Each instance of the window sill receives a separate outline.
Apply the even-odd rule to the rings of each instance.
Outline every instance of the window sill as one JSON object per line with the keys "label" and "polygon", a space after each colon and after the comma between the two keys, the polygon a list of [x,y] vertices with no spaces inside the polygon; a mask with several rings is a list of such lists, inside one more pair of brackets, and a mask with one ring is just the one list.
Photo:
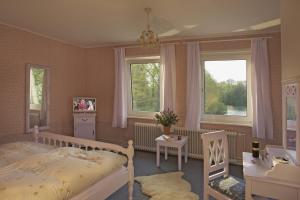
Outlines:
{"label": "window sill", "polygon": [[154,120],[154,117],[152,116],[137,116],[131,115],[126,118],[128,119],[141,119],[150,120]]}
{"label": "window sill", "polygon": [[209,124],[222,125],[235,126],[239,126],[248,127],[252,128],[252,123],[250,122],[225,122],[209,121],[200,121],[200,123]]}
{"label": "window sill", "polygon": [[[42,127],[38,127],[39,131],[49,131],[50,129],[50,127],[48,126],[40,126]],[[34,129],[35,128],[30,128],[26,130],[26,133],[33,133]]]}

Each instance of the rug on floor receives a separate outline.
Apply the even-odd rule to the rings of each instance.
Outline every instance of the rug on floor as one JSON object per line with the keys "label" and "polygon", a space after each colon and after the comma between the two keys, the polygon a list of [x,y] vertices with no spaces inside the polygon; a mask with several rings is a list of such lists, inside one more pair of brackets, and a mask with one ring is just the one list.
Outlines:
{"label": "rug on floor", "polygon": [[159,174],[148,176],[144,176],[136,177],[135,180],[139,183],[140,183],[142,188],[142,192],[146,195],[151,197],[151,199],[149,200],[199,200],[199,199],[198,195],[192,192],[191,191],[191,187],[190,183],[183,179],[182,176],[184,175],[183,172],[172,172],[170,173]]}

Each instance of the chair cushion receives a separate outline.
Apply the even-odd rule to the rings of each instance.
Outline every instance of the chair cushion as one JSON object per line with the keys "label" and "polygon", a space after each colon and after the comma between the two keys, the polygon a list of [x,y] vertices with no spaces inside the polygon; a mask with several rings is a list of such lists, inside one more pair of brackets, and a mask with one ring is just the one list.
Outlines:
{"label": "chair cushion", "polygon": [[227,177],[220,177],[213,180],[209,182],[210,187],[219,192],[234,200],[245,200],[245,184],[243,180],[233,176],[229,176]]}

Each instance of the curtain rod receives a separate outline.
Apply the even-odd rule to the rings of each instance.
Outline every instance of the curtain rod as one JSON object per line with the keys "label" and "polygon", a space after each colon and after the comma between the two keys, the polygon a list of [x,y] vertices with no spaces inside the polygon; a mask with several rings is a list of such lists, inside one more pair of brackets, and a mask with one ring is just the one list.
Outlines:
{"label": "curtain rod", "polygon": [[[207,40],[203,40],[199,39],[183,41],[169,42],[163,42],[160,44],[186,44],[191,42],[208,43],[222,42],[239,41],[248,41],[254,39],[269,39],[274,38],[271,36],[268,36],[264,37],[247,37],[243,38],[227,39],[221,39]],[[139,45],[130,45],[126,46],[115,46],[114,48],[122,47],[125,48],[135,48],[142,47]]]}
{"label": "curtain rod", "polygon": [[191,42],[196,42],[198,41],[200,43],[208,43],[221,42],[236,41],[246,41],[254,39],[268,39],[272,38],[271,36],[268,36],[264,37],[247,37],[243,38],[227,39],[223,39],[207,40],[193,40],[180,42],[184,44]]}

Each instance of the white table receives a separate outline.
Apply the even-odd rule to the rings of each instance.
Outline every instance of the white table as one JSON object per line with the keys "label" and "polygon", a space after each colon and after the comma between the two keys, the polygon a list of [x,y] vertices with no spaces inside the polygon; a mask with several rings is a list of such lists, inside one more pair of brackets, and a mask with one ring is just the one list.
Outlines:
{"label": "white table", "polygon": [[182,151],[182,148],[185,147],[185,163],[187,163],[188,151],[188,137],[186,136],[181,136],[181,140],[178,140],[177,137],[179,136],[175,135],[171,135],[172,138],[168,140],[164,139],[163,135],[155,139],[157,148],[156,149],[157,158],[156,163],[158,168],[160,165],[160,146],[164,146],[165,148],[165,160],[167,160],[168,156],[168,147],[174,147],[178,149],[178,170],[181,170]]}
{"label": "white table", "polygon": [[296,176],[300,173],[295,173],[295,171],[291,172],[292,171],[286,167],[290,167],[282,164],[281,165],[277,165],[271,169],[269,165],[264,161],[258,158],[253,158],[251,153],[243,152],[243,168],[244,176],[245,180],[246,200],[252,200],[254,199],[252,195],[257,195],[276,199],[281,200],[300,200],[300,183],[293,182],[287,179],[288,175],[292,173],[292,176]]}

